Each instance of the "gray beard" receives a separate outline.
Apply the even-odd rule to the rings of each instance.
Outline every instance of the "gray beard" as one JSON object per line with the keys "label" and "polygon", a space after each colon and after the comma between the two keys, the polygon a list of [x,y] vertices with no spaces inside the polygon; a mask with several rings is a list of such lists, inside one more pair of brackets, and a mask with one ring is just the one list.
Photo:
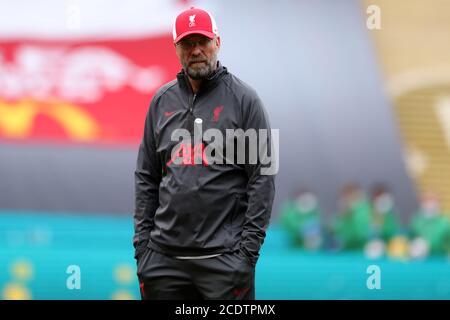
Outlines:
{"label": "gray beard", "polygon": [[212,74],[215,69],[217,62],[217,57],[213,57],[204,67],[198,68],[195,69],[189,66],[185,65],[184,64],[184,68],[189,77],[195,80],[202,80],[207,78]]}

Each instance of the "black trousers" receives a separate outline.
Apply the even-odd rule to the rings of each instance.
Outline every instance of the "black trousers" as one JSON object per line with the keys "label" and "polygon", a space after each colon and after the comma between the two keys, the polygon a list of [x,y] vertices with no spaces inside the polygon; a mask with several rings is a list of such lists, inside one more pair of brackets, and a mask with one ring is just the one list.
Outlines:
{"label": "black trousers", "polygon": [[142,299],[157,300],[197,300],[210,299],[233,300],[255,300],[255,269],[241,252],[225,253],[215,257],[203,259],[178,259],[168,256],[147,248],[137,260],[137,271]]}

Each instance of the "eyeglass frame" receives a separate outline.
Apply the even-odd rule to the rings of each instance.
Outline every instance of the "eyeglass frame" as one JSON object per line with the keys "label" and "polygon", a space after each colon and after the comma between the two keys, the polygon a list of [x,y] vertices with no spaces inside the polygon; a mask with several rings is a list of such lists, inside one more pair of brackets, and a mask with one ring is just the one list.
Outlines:
{"label": "eyeglass frame", "polygon": [[[203,48],[204,48],[208,45],[214,40],[216,39],[215,37],[211,39],[212,38],[205,37],[203,37],[199,40],[195,41],[181,40],[175,44],[177,46],[186,51],[191,50],[197,46],[198,45]],[[204,44],[201,44],[201,42],[204,42]],[[189,46],[185,46],[188,44],[189,44]]]}

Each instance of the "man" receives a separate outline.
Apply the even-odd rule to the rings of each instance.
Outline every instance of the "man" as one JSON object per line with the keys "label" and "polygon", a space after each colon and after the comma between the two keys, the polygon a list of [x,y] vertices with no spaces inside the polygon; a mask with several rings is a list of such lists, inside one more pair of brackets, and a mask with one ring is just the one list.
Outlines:
{"label": "man", "polygon": [[[144,135],[140,146],[135,174],[135,228],[134,245],[136,249],[137,271],[143,299],[255,299],[254,276],[256,263],[269,221],[274,195],[274,174],[263,174],[266,163],[258,151],[256,161],[250,161],[249,139],[245,140],[245,162],[240,161],[239,147],[235,144],[242,140],[242,135],[227,137],[225,155],[217,132],[225,135],[227,130],[258,131],[265,130],[269,132],[266,138],[259,138],[256,145],[267,151],[272,151],[270,127],[262,104],[255,91],[228,71],[216,58],[221,45],[215,21],[207,11],[191,7],[177,16],[173,29],[173,37],[177,56],[183,68],[176,79],[160,88],[151,101],[144,128]],[[207,140],[206,130],[215,133],[217,141]],[[233,148],[238,147],[236,154],[228,155],[230,144]],[[205,151],[212,146],[216,148],[209,154]],[[206,132],[203,136],[198,137],[198,132]],[[186,137],[179,143],[180,134]]]}
{"label": "man", "polygon": [[400,223],[398,217],[398,212],[396,211],[394,198],[393,194],[389,191],[388,187],[382,184],[379,184],[374,187],[372,191],[372,197],[371,201],[372,207],[372,211],[370,227],[370,236],[371,240],[377,239],[387,243],[393,238],[401,234],[402,232]]}
{"label": "man", "polygon": [[363,249],[369,239],[370,233],[370,226],[372,210],[370,202],[367,198],[365,193],[359,185],[351,183],[344,186],[341,191],[341,211],[337,217],[333,220],[332,229],[337,242],[338,249],[351,250],[358,250]]}
{"label": "man", "polygon": [[421,197],[421,204],[419,210],[412,218],[410,224],[410,236],[413,244],[411,249],[417,253],[417,249],[413,247],[420,243],[424,244],[425,248],[418,251],[424,251],[419,254],[423,256],[430,255],[446,255],[450,254],[450,222],[447,216],[442,212],[440,200],[437,193],[426,191]]}
{"label": "man", "polygon": [[280,220],[290,239],[293,246],[313,251],[320,249],[323,244],[323,234],[321,216],[321,212],[317,197],[313,192],[306,189],[302,189],[296,194],[295,198],[286,202],[283,206],[281,210]]}

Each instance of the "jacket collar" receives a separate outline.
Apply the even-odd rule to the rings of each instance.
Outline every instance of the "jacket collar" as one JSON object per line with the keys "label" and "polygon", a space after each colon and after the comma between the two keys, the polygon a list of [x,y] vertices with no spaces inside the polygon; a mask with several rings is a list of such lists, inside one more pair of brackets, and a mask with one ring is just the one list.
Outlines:
{"label": "jacket collar", "polygon": [[[207,78],[202,80],[200,88],[198,93],[204,92],[212,88],[217,85],[217,83],[221,80],[224,75],[228,73],[227,68],[221,65],[220,61],[217,62],[217,67],[213,73]],[[178,82],[183,89],[188,91],[192,93],[192,91],[187,74],[183,68],[177,75]]]}

